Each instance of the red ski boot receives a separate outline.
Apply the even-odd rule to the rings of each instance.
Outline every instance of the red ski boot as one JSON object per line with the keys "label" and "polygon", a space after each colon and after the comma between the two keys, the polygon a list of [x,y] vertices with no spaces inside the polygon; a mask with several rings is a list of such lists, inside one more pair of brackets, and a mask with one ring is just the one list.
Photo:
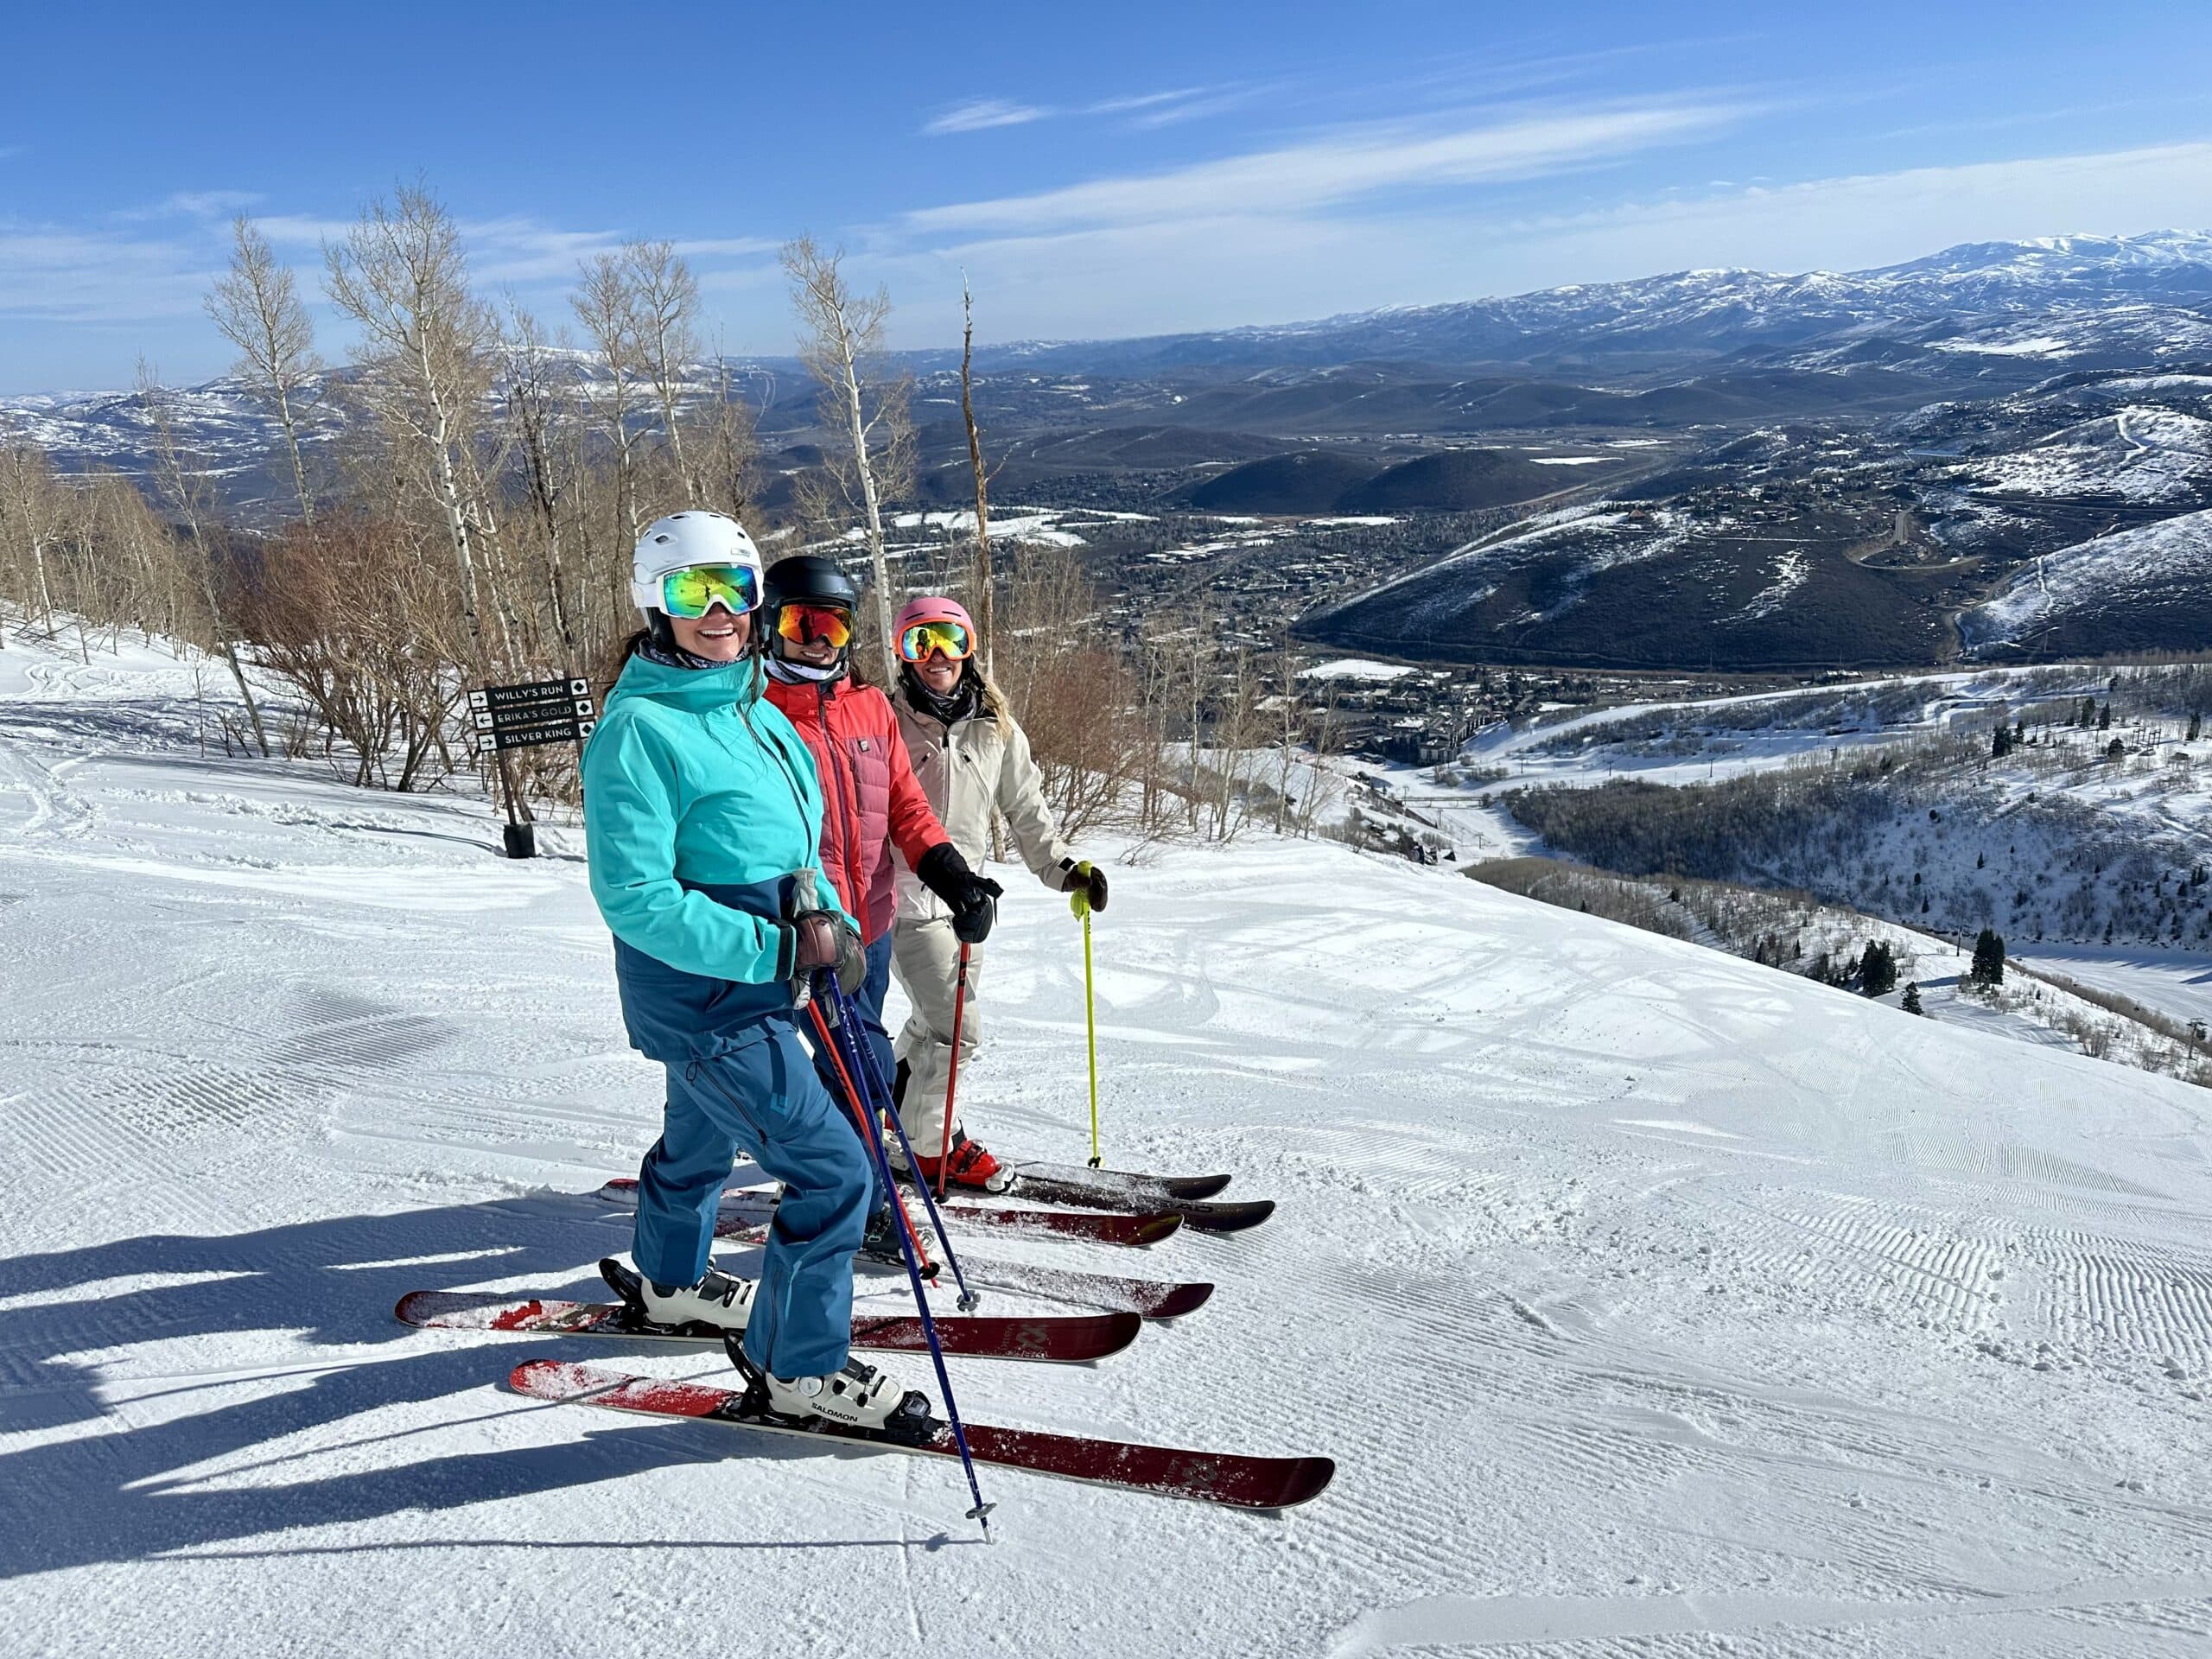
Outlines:
{"label": "red ski boot", "polygon": [[[1003,1169],[993,1155],[979,1143],[969,1140],[963,1131],[955,1129],[950,1155],[943,1162],[947,1171],[945,1185],[996,1193],[1004,1192],[1012,1183],[1012,1172]],[[934,1190],[939,1186],[940,1160],[915,1154],[919,1176]]]}

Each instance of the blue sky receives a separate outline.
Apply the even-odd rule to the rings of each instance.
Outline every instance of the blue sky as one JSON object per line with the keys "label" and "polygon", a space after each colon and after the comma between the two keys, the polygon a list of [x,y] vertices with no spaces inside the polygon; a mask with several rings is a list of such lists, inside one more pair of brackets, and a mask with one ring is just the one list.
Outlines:
{"label": "blue sky", "polygon": [[[1961,241],[2082,231],[2125,232],[2212,220],[2212,6],[2178,3],[1589,3],[1149,4],[760,5],[222,4],[11,7],[0,60],[0,393],[123,385],[141,353],[172,381],[220,372],[229,353],[200,311],[234,212],[256,215],[319,302],[320,245],[393,181],[423,176],[467,226],[478,283],[557,318],[579,257],[635,235],[673,239],[701,272],[712,326],[732,352],[791,349],[775,245],[801,230],[848,247],[857,275],[890,286],[899,345],[953,341],[962,270],[972,280],[985,339],[1074,338],[1274,321],[1707,265],[1859,269]],[[319,307],[326,353],[342,356],[346,337]]]}

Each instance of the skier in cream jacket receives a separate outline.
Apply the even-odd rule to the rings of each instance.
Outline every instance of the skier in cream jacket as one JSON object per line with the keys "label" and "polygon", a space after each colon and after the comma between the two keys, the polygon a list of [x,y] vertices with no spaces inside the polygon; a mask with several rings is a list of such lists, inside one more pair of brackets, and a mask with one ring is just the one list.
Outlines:
{"label": "skier in cream jacket", "polygon": [[[1002,817],[1027,868],[1053,891],[1081,894],[1091,909],[1105,908],[1106,876],[1062,842],[1027,739],[975,658],[976,632],[965,609],[950,598],[926,595],[906,603],[893,625],[899,668],[893,700],[912,767],[950,842],[970,868],[981,870],[988,855],[993,812]],[[912,1010],[894,1042],[898,1065],[893,1096],[922,1175],[935,1185],[946,1137],[945,1112],[960,954],[952,911],[920,880],[901,856],[899,867],[892,967]],[[951,1185],[998,1191],[1011,1179],[990,1154],[961,1129],[956,1101],[945,1178]],[[971,950],[960,1024],[961,1066],[964,1074],[980,1038],[979,954]]]}

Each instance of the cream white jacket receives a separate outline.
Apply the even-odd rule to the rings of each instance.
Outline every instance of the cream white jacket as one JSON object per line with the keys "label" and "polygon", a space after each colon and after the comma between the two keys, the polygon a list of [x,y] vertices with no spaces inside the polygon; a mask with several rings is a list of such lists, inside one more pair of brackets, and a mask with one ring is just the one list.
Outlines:
{"label": "cream white jacket", "polygon": [[[1048,887],[1060,891],[1077,857],[1060,839],[1027,736],[1009,717],[1004,731],[987,711],[947,724],[911,705],[903,684],[890,694],[912,765],[941,824],[971,869],[983,871],[989,849],[990,819],[994,810],[1004,817],[1023,862]],[[950,910],[918,882],[903,855],[897,860],[897,921],[948,917]]]}

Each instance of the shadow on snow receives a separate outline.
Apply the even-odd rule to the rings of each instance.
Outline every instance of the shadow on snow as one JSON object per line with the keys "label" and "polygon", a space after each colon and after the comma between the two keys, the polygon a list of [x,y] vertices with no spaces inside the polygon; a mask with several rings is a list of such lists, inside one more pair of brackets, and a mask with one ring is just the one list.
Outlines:
{"label": "shadow on snow", "polygon": [[[591,1202],[542,1196],[309,1222],[227,1236],[146,1236],[78,1250],[0,1259],[0,1299],[21,1304],[0,1313],[0,1433],[48,1432],[105,1419],[111,1427],[0,1453],[0,1511],[10,1546],[0,1554],[0,1577],[207,1548],[290,1530],[357,1522],[403,1512],[453,1510],[607,1481],[658,1466],[739,1456],[777,1461],[816,1454],[770,1439],[701,1435],[693,1425],[590,1431],[581,1444],[449,1452],[396,1465],[286,1478],[282,1466],[423,1434],[467,1433],[470,1425],[527,1411],[569,1409],[491,1391],[517,1361],[575,1351],[579,1344],[416,1332],[397,1323],[391,1309],[404,1293],[518,1278],[539,1293],[591,1294],[599,1282],[589,1263],[629,1244],[629,1217]],[[242,1377],[229,1351],[204,1374],[186,1373],[114,1406],[99,1397],[102,1370],[67,1356],[137,1343],[254,1333],[283,1331],[344,1352]],[[134,1406],[200,1391],[232,1397],[209,1408],[131,1427]],[[367,1427],[375,1413],[463,1395],[477,1396],[427,1422],[394,1431]],[[403,1541],[222,1552],[280,1554],[425,1546]],[[104,1292],[102,1285],[152,1276],[232,1275]],[[179,1472],[223,1461],[217,1491]],[[899,1540],[821,1540],[813,1547],[895,1546]],[[454,1541],[490,1548],[519,1542],[505,1537]],[[315,1437],[305,1451],[283,1444],[302,1433]],[[364,1433],[328,1432],[362,1419]],[[404,1347],[390,1357],[358,1351]]]}

